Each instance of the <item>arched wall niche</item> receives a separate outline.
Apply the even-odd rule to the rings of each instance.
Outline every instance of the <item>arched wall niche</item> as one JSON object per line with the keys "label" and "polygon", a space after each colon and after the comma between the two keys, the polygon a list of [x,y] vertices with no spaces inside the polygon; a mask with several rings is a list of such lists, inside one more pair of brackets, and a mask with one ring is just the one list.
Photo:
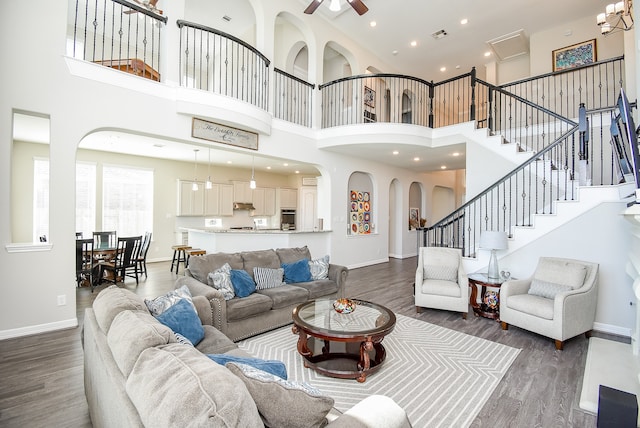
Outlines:
{"label": "arched wall niche", "polygon": [[322,78],[323,84],[334,80],[353,75],[353,70],[357,70],[357,63],[353,54],[338,43],[330,41],[325,46],[323,54],[323,76]]}
{"label": "arched wall niche", "polygon": [[280,12],[276,18],[274,32],[275,55],[274,62],[276,67],[304,80],[308,80],[311,67],[310,60],[311,56],[309,43],[313,41],[313,36],[305,24],[293,15],[287,12]]}
{"label": "arched wall niche", "polygon": [[375,220],[377,209],[374,188],[374,181],[372,175],[369,173],[359,171],[355,171],[350,175],[348,183],[348,198],[347,215],[350,235],[368,235],[374,233],[375,225]]}
{"label": "arched wall niche", "polygon": [[424,212],[425,208],[423,205],[423,197],[422,184],[418,182],[412,182],[409,189],[408,226],[409,230],[416,229],[414,228],[419,227],[420,218],[424,218]]}

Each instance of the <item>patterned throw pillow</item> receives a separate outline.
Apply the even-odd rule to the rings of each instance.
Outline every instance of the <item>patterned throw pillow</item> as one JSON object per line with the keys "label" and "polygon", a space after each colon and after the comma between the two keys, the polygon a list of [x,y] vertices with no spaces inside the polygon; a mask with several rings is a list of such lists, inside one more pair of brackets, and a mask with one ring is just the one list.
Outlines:
{"label": "patterned throw pillow", "polygon": [[148,299],[145,299],[145,303],[148,309],[154,317],[156,317],[161,314],[181,300],[186,299],[195,310],[195,307],[192,301],[192,296],[187,286],[185,285],[177,289],[173,290],[162,296],[160,296],[152,300]]}
{"label": "patterned throw pillow", "polygon": [[284,274],[284,268],[273,269],[271,268],[253,267],[254,278],[256,283],[256,289],[259,290],[278,287],[284,284],[283,280]]}
{"label": "patterned throw pillow", "polygon": [[559,284],[547,281],[540,280],[533,278],[528,294],[542,297],[550,299],[554,299],[557,294],[560,293],[572,290],[573,287],[566,285]]}
{"label": "patterned throw pillow", "polygon": [[223,265],[223,266],[213,272],[210,272],[207,277],[208,285],[222,292],[225,300],[229,300],[235,297],[235,294],[233,286],[231,282],[231,268],[228,262]]}
{"label": "patterned throw pillow", "polygon": [[309,261],[309,267],[311,274],[312,280],[317,280],[328,279],[329,267],[329,255],[325,255],[324,257],[318,259],[314,259]]}
{"label": "patterned throw pillow", "polygon": [[457,282],[458,278],[458,266],[436,265],[428,265],[428,264],[424,266],[424,279],[443,280],[448,281]]}
{"label": "patterned throw pillow", "polygon": [[291,427],[318,428],[327,425],[326,416],[333,406],[334,402],[332,398],[325,396],[317,389],[307,384],[284,380],[276,376],[245,364],[230,362],[224,365],[244,382],[257,407],[260,414],[263,418],[266,426],[275,427]]}

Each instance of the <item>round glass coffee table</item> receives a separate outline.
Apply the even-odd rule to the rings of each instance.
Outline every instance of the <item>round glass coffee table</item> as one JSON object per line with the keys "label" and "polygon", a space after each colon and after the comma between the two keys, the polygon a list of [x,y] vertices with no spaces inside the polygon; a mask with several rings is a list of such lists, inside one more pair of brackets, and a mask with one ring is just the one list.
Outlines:
{"label": "round glass coffee table", "polygon": [[394,330],[396,319],[394,313],[381,305],[352,298],[356,305],[354,311],[348,314],[336,312],[333,307],[334,299],[317,299],[317,300],[301,304],[293,310],[293,333],[299,336],[297,346],[298,351],[303,357],[305,366],[330,377],[355,379],[363,383],[368,375],[377,371],[386,358],[386,351],[382,344],[383,338]]}

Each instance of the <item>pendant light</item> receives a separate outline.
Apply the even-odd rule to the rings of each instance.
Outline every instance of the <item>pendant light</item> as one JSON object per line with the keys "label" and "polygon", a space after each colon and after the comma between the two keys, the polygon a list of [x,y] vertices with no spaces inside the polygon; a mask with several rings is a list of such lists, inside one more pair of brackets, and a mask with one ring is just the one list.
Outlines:
{"label": "pendant light", "polygon": [[256,187],[256,183],[254,173],[254,158],[252,155],[252,173],[249,187],[251,188],[249,189],[255,189]]}
{"label": "pendant light", "polygon": [[208,150],[208,177],[205,183],[205,188],[209,190],[212,189],[212,184],[210,172],[210,147]]}
{"label": "pendant light", "polygon": [[199,187],[198,188],[197,177],[197,154],[199,150],[200,149],[194,149],[194,180],[192,186],[192,190],[194,191],[198,191]]}

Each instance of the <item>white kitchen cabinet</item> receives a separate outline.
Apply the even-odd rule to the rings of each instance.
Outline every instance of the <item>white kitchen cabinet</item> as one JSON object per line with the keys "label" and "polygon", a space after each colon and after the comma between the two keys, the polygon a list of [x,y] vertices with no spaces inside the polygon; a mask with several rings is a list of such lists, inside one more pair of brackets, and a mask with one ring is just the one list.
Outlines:
{"label": "white kitchen cabinet", "polygon": [[194,181],[190,180],[178,180],[177,211],[177,216],[203,216],[205,211],[205,197],[204,182],[196,182],[198,185],[198,190],[194,191],[192,188]]}
{"label": "white kitchen cabinet", "polygon": [[291,209],[297,209],[297,203],[298,193],[297,189],[287,188],[279,188],[280,198],[280,208]]}
{"label": "white kitchen cabinet", "polygon": [[253,191],[249,186],[249,182],[237,181],[233,181],[233,192],[234,202],[248,203],[252,201],[252,195]]}
{"label": "white kitchen cabinet", "polygon": [[276,188],[264,188],[258,187],[253,190],[253,197],[252,202],[255,208],[250,215],[253,216],[272,216],[276,214]]}
{"label": "white kitchen cabinet", "polygon": [[205,215],[212,216],[233,216],[233,193],[234,189],[232,184],[223,184],[213,183],[211,189],[205,190]]}

